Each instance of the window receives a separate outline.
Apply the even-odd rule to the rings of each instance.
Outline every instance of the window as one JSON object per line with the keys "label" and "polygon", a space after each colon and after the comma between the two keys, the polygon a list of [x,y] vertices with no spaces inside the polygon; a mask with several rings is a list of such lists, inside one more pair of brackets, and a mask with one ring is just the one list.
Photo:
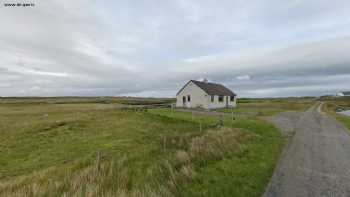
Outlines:
{"label": "window", "polygon": [[190,102],[191,100],[190,95],[187,96],[187,101]]}
{"label": "window", "polygon": [[230,101],[233,102],[235,98],[235,96],[230,96]]}
{"label": "window", "polygon": [[215,102],[214,101],[215,96],[213,95],[211,95],[211,102]]}
{"label": "window", "polygon": [[219,96],[218,98],[219,102],[223,102],[224,98],[224,96]]}

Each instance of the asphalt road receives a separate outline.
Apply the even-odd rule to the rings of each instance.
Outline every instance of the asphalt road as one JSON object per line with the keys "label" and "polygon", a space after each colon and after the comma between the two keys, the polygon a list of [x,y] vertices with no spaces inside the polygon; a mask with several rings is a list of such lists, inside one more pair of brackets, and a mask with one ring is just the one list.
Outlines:
{"label": "asphalt road", "polygon": [[288,144],[285,148],[275,170],[274,174],[263,197],[350,197],[350,137],[347,130],[338,122],[333,118],[328,116],[320,111],[320,102],[305,112],[292,112],[282,113],[276,116],[272,121],[282,129],[284,135],[290,135],[292,136]]}

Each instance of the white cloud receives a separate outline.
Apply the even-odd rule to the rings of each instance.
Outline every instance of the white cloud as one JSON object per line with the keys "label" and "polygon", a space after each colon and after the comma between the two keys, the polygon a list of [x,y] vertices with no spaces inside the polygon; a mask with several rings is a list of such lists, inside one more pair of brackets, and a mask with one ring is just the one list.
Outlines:
{"label": "white cloud", "polygon": [[[311,94],[321,94],[336,90],[336,84],[350,84],[349,78],[339,78],[340,74],[350,74],[350,58],[347,53],[350,49],[350,21],[348,15],[350,11],[350,1],[340,0],[336,2],[314,0],[304,1],[253,0],[248,2],[241,0],[224,0],[219,2],[206,0],[200,1],[189,0],[161,1],[154,0],[137,2],[127,1],[103,1],[82,0],[74,1],[65,0],[59,1],[49,0],[47,1],[35,1],[36,6],[28,9],[0,7],[1,28],[0,33],[0,84],[11,84],[11,87],[4,85],[0,86],[0,93],[6,95],[18,95],[21,90],[28,90],[33,87],[41,87],[35,94],[52,95],[135,95],[172,96],[187,80],[208,77],[212,81],[225,83],[242,96],[273,95],[304,94],[303,86],[314,87],[317,81],[320,88],[310,88],[307,92]],[[331,77],[335,78],[332,87],[323,79]],[[311,79],[300,84],[300,76]],[[30,91],[23,92],[19,95],[31,95]]]}
{"label": "white cloud", "polygon": [[251,76],[249,75],[240,75],[242,76],[237,76],[236,79],[241,80],[250,80],[251,78]]}
{"label": "white cloud", "polygon": [[22,67],[18,67],[14,66],[10,68],[8,68],[8,71],[21,74],[39,75],[47,76],[58,77],[69,77],[70,75],[66,73],[58,72],[53,72],[45,71],[34,69]]}

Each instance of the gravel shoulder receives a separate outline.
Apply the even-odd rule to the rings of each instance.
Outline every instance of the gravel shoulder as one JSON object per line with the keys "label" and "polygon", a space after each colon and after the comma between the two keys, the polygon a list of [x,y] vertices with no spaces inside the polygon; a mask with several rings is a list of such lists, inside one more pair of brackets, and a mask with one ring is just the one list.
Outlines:
{"label": "gravel shoulder", "polygon": [[286,137],[294,135],[295,127],[300,118],[302,113],[300,112],[282,112],[277,115],[272,117],[267,120],[272,123],[278,127],[280,129],[282,136]]}
{"label": "gravel shoulder", "polygon": [[320,111],[320,102],[304,112],[287,112],[279,114],[270,120],[281,129],[283,135],[292,136],[288,144],[285,148],[275,170],[274,174],[265,192],[264,197],[320,197],[324,196],[337,197],[346,197],[350,196],[350,137],[343,125]]}

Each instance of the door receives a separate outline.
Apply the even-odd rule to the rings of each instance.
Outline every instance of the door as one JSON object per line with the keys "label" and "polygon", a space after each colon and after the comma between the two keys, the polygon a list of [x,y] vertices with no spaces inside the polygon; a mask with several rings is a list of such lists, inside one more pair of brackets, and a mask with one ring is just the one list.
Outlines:
{"label": "door", "polygon": [[186,98],[187,97],[183,96],[183,107],[186,107]]}
{"label": "door", "polygon": [[191,108],[191,96],[189,95],[187,95],[187,108]]}
{"label": "door", "polygon": [[228,107],[228,101],[229,97],[227,95],[226,97],[226,107]]}

